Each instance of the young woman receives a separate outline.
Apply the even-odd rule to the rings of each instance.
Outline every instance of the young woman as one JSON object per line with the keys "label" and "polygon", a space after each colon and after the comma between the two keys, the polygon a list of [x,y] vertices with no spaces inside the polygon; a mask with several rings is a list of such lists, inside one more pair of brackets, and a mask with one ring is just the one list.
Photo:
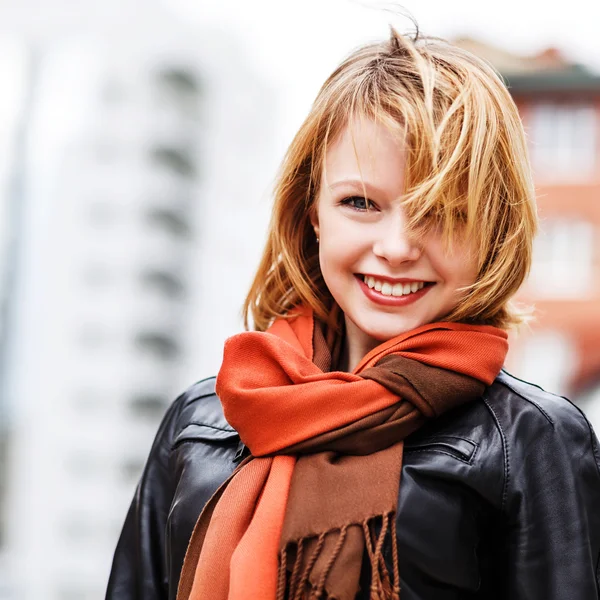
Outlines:
{"label": "young woman", "polygon": [[227,340],[219,376],[197,383],[174,402],[160,428],[116,550],[107,597],[112,600],[280,600],[285,599],[518,600],[590,600],[599,598],[597,571],[600,552],[600,480],[597,441],[585,417],[571,403],[501,371],[507,348],[507,329],[524,318],[508,303],[528,273],[535,222],[534,194],[523,129],[515,105],[496,72],[471,54],[438,40],[408,39],[393,31],[389,40],[357,49],[326,81],[285,159],[277,187],[269,240],[244,308],[255,328]]}

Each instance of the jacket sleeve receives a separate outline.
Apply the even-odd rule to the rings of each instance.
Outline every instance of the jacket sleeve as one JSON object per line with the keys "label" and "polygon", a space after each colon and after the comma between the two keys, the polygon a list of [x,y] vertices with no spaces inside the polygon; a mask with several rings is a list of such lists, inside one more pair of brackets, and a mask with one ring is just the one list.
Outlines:
{"label": "jacket sleeve", "polygon": [[168,574],[165,543],[166,523],[174,491],[172,478],[169,467],[169,459],[181,405],[184,395],[182,394],[171,406],[163,419],[156,436],[132,502],[126,516],[123,528],[115,551],[105,600],[166,600],[168,596]]}
{"label": "jacket sleeve", "polygon": [[539,418],[532,422],[520,422],[516,435],[521,443],[511,444],[515,455],[506,457],[505,507],[507,511],[507,600],[599,600],[598,565],[600,550],[600,481],[598,441],[590,425],[578,409],[563,399],[557,399],[555,409],[547,412],[540,406]]}

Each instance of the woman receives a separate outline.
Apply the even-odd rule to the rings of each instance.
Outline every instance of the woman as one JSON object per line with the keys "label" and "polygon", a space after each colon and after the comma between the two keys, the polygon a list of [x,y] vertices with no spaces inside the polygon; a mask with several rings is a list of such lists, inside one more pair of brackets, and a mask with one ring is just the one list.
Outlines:
{"label": "woman", "polygon": [[244,308],[255,328],[227,340],[219,376],[197,383],[174,402],[161,426],[117,546],[107,599],[271,600],[289,598],[440,600],[474,599],[589,600],[598,598],[597,566],[600,553],[600,479],[596,438],[585,418],[571,403],[501,371],[507,348],[507,329],[525,318],[509,302],[529,271],[535,222],[534,195],[523,130],[513,101],[494,70],[470,54],[437,40],[410,40],[393,31],[388,41],[368,45],[351,54],[325,83],[285,158],[277,188],[269,240]]}

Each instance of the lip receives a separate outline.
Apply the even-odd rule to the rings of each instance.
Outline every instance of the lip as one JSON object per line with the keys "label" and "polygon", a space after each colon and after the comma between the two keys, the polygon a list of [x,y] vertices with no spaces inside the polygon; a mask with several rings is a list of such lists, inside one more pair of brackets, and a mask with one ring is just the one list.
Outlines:
{"label": "lip", "polygon": [[372,277],[377,280],[388,282],[391,284],[400,283],[407,283],[418,282],[422,281],[425,283],[432,283],[425,280],[414,278],[393,278],[380,275],[373,274],[367,273],[363,273],[355,275],[360,278],[368,277]]}
{"label": "lip", "polygon": [[[435,284],[425,286],[416,292],[411,293],[405,296],[387,296],[380,293],[373,288],[369,288],[360,275],[356,275],[357,282],[365,295],[368,299],[378,304],[388,306],[407,306],[421,299]],[[389,278],[378,277],[378,279],[392,283],[402,283],[416,281],[409,279],[399,279],[393,280]]]}

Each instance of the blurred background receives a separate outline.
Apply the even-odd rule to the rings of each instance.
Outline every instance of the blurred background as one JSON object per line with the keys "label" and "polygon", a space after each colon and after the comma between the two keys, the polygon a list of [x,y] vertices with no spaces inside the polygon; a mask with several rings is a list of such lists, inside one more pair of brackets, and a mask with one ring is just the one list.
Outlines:
{"label": "blurred background", "polygon": [[600,37],[600,3],[572,0],[555,13],[546,2],[413,0],[397,3],[339,0],[276,1],[210,0],[2,0],[0,10],[0,600],[87,600],[103,598],[115,542],[159,421],[171,401],[190,384],[217,371],[224,339],[241,329],[240,308],[264,242],[274,176],[284,152],[324,79],[350,50],[363,42],[386,37],[390,22],[403,32],[412,26],[398,11],[412,12],[424,33],[449,38],[491,61],[506,77],[528,132],[542,221],[533,270],[520,298],[537,306],[537,321],[512,341],[508,370],[574,400],[600,430]]}

